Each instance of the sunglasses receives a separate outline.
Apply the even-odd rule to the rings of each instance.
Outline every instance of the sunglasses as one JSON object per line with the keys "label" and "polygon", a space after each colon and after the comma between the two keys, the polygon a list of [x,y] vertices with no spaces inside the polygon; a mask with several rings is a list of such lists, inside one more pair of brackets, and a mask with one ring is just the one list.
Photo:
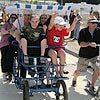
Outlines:
{"label": "sunglasses", "polygon": [[90,22],[93,24],[98,24],[98,22]]}
{"label": "sunglasses", "polygon": [[16,17],[11,17],[11,19],[16,19]]}
{"label": "sunglasses", "polygon": [[31,14],[24,14],[24,16],[31,16]]}
{"label": "sunglasses", "polygon": [[41,19],[48,19],[45,17],[41,17]]}

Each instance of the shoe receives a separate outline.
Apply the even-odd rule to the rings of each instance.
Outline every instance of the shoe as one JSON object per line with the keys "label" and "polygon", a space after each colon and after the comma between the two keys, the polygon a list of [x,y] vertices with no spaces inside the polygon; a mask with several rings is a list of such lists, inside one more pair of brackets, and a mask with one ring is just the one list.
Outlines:
{"label": "shoe", "polygon": [[3,73],[2,77],[3,81],[4,82],[8,81],[7,75],[8,77],[7,73]]}
{"label": "shoe", "polygon": [[8,80],[11,81],[12,79],[12,73],[8,73]]}
{"label": "shoe", "polygon": [[34,76],[36,72],[35,70],[31,69],[30,70],[28,73],[30,75],[32,76],[30,77],[34,77]]}
{"label": "shoe", "polygon": [[55,77],[58,78],[60,78],[61,77],[59,73],[56,73]]}
{"label": "shoe", "polygon": [[65,77],[63,73],[61,73],[60,76],[62,78],[67,78],[66,75]]}
{"label": "shoe", "polygon": [[40,59],[40,63],[42,64],[46,64],[46,60],[48,60],[43,56],[41,56]]}
{"label": "shoe", "polygon": [[51,84],[47,84],[46,87],[46,88],[50,88],[51,86]]}
{"label": "shoe", "polygon": [[35,86],[36,82],[35,80],[28,80],[29,87],[31,87]]}
{"label": "shoe", "polygon": [[72,86],[75,87],[76,87],[76,81],[72,81]]}
{"label": "shoe", "polygon": [[56,85],[57,81],[58,80],[52,80],[52,84],[55,85]]}
{"label": "shoe", "polygon": [[24,62],[27,66],[29,63],[29,57],[26,55],[24,55]]}
{"label": "shoe", "polygon": [[69,74],[69,72],[67,71],[63,71],[64,74]]}
{"label": "shoe", "polygon": [[94,94],[96,93],[96,90],[94,86],[93,86],[88,89]]}
{"label": "shoe", "polygon": [[86,87],[89,87],[89,91],[92,91],[90,92],[95,93],[96,92],[96,88],[95,90],[94,86],[91,86],[91,81],[89,80],[87,80],[88,82]]}
{"label": "shoe", "polygon": [[42,80],[39,80],[38,83],[38,85],[41,85],[42,84]]}

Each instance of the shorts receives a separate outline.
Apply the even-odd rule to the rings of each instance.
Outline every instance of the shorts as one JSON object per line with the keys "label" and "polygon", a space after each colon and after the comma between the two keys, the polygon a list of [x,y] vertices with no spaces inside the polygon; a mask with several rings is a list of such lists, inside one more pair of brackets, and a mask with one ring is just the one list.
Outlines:
{"label": "shorts", "polygon": [[90,59],[86,58],[84,58],[80,57],[78,61],[77,68],[78,71],[82,72],[86,72],[87,70],[87,69],[89,62],[90,62],[93,68],[97,68],[96,67],[98,68],[99,67],[97,63],[97,56]]}

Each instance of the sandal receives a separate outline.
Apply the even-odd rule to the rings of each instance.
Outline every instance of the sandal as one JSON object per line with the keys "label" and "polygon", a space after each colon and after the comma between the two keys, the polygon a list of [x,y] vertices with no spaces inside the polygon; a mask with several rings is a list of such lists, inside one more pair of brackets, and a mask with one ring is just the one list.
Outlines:
{"label": "sandal", "polygon": [[68,74],[69,72],[65,70],[66,71],[63,71],[64,74]]}
{"label": "sandal", "polygon": [[58,78],[60,78],[61,77],[59,73],[56,73],[55,77]]}
{"label": "sandal", "polygon": [[60,77],[62,78],[66,78],[63,73],[60,73]]}

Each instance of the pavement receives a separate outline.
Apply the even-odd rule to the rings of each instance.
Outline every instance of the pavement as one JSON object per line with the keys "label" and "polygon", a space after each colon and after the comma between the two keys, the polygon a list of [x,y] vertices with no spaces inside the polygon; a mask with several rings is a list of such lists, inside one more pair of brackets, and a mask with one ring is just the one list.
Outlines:
{"label": "pavement", "polygon": [[[67,56],[66,60],[67,64],[67,65],[65,69],[69,71],[69,74],[67,75],[69,78],[69,80],[65,80],[66,86],[67,86],[68,96],[69,99],[67,100],[96,100],[84,90],[84,88],[87,83],[87,78],[90,79],[92,72],[91,70],[88,70],[88,72],[83,73],[79,76],[78,80],[78,84],[76,88],[75,86],[75,88],[71,86],[72,78],[73,78],[73,74],[76,68],[76,66],[78,59],[77,57],[73,56],[68,53],[66,54]],[[23,95],[22,90],[17,89],[14,83],[10,82],[11,83],[3,83],[2,78],[2,73],[0,69],[0,100],[23,100]],[[33,93],[33,97],[30,97],[30,100],[56,100],[55,97],[55,93],[53,92],[49,92],[45,93],[41,92],[36,92],[38,93]],[[100,83],[100,77],[99,79],[96,83],[95,87],[97,88]]]}

